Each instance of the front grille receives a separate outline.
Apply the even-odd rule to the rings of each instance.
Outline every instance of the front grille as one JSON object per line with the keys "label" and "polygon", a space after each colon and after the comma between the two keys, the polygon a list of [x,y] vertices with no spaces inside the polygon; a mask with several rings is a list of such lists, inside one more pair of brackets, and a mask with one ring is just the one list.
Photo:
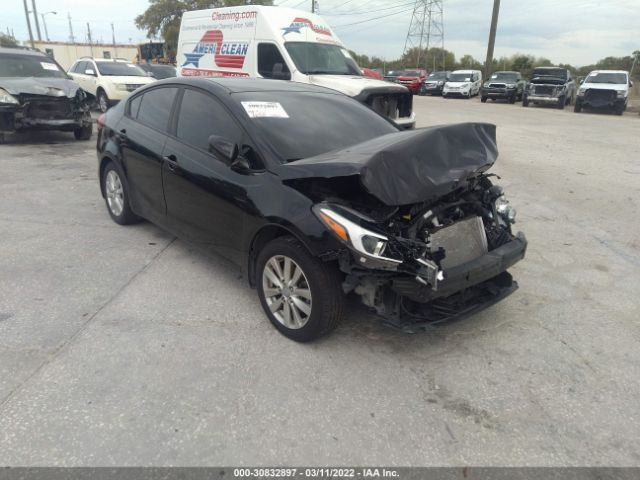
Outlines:
{"label": "front grille", "polygon": [[443,269],[454,267],[473,260],[482,256],[488,252],[488,244],[483,222],[481,218],[476,216],[465,219],[430,234],[429,238],[431,245],[431,252],[436,252],[441,248],[444,250],[445,256],[441,263]]}
{"label": "front grille", "polygon": [[555,87],[546,85],[535,85],[534,89],[534,93],[537,94],[548,95],[552,95]]}
{"label": "front grille", "polygon": [[139,88],[143,86],[143,84],[126,84],[126,87],[128,92],[132,92]]}
{"label": "front grille", "polygon": [[27,117],[37,118],[51,120],[68,118],[72,113],[71,103],[68,98],[38,97],[29,97],[23,96],[20,100],[27,105],[26,112]]}
{"label": "front grille", "polygon": [[371,94],[365,101],[374,111],[393,120],[400,118],[411,116],[412,108],[412,96],[409,94]]}
{"label": "front grille", "polygon": [[585,100],[592,102],[596,101],[603,102],[613,102],[616,98],[617,94],[616,91],[612,90],[592,89],[588,89],[585,94]]}
{"label": "front grille", "polygon": [[502,83],[490,83],[489,86],[491,88],[506,88],[506,84]]}

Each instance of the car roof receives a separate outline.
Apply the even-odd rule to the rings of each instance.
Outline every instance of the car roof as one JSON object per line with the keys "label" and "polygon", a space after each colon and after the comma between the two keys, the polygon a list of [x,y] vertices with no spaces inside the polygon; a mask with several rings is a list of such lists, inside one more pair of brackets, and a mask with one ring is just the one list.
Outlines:
{"label": "car roof", "polygon": [[614,73],[627,74],[628,76],[629,72],[628,71],[618,70],[595,70],[593,71],[592,71],[588,74],[590,75],[594,73]]}
{"label": "car roof", "polygon": [[40,51],[24,48],[18,48],[0,47],[0,53],[5,54],[27,55],[36,56],[47,56],[46,54]]}
{"label": "car roof", "polygon": [[125,59],[119,59],[117,58],[113,59],[99,58],[85,57],[83,58],[78,59],[81,60],[92,60],[96,62],[104,62],[123,63],[132,63]]}
{"label": "car roof", "polygon": [[495,72],[494,73],[494,74],[503,73],[510,73],[517,74],[521,72],[513,71],[497,71]]}
{"label": "car roof", "polygon": [[323,87],[307,84],[285,80],[277,80],[258,78],[234,77],[176,77],[169,79],[161,80],[150,85],[158,85],[162,83],[176,83],[200,87],[215,92],[222,93],[223,90],[228,93],[257,92],[300,92],[319,93],[344,95],[337,91]]}

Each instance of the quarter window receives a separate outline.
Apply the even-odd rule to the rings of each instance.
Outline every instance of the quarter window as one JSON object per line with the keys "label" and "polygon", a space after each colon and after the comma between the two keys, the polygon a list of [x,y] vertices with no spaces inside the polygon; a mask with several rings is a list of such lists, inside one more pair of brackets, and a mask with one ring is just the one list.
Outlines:
{"label": "quarter window", "polygon": [[276,45],[268,43],[262,43],[258,45],[258,72],[262,77],[269,78],[273,78],[274,70],[275,65],[280,64],[282,65],[282,73],[286,74],[290,73],[285,61]]}
{"label": "quarter window", "polygon": [[[163,131],[167,131],[173,103],[178,89],[174,87],[172,88],[157,88],[144,93],[141,97],[141,99],[135,118],[141,123],[150,127]],[[132,107],[134,102],[140,97],[136,97],[132,103]],[[130,113],[133,115],[133,111]]]}
{"label": "quarter window", "polygon": [[190,146],[209,151],[209,137],[215,134],[229,141],[239,143],[242,135],[241,131],[235,121],[223,106],[210,96],[191,89],[186,89],[181,103],[180,114],[178,118],[176,136]]}

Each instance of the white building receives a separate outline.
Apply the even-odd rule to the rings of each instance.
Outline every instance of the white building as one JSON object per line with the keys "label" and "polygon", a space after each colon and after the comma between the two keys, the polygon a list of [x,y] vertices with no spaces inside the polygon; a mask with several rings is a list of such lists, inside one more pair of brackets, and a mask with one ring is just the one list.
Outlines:
{"label": "white building", "polygon": [[69,69],[76,59],[85,56],[92,56],[96,58],[122,58],[131,61],[136,60],[137,50],[137,46],[129,44],[104,44],[74,43],[51,41],[34,41],[34,47],[53,57],[65,70]]}

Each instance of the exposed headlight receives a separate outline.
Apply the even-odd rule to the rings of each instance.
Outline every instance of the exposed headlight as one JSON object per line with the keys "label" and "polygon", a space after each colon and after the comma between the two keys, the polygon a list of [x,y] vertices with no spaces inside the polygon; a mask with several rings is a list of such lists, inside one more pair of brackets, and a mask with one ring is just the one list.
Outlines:
{"label": "exposed headlight", "polygon": [[127,89],[127,85],[125,84],[117,84],[115,85],[117,90],[122,90],[126,91]]}
{"label": "exposed headlight", "polygon": [[0,89],[0,104],[15,104],[15,105],[19,104],[19,101],[5,90],[1,88]]}
{"label": "exposed headlight", "polygon": [[505,220],[512,224],[515,223],[516,212],[515,208],[511,206],[509,202],[504,195],[500,195],[495,201],[495,205],[497,213]]}
{"label": "exposed headlight", "polygon": [[516,88],[517,85],[515,84],[506,84],[506,88]]}
{"label": "exposed headlight", "polygon": [[338,239],[357,252],[368,257],[372,257],[377,260],[389,264],[389,267],[393,267],[403,262],[383,256],[388,243],[388,237],[366,229],[337,213],[331,209],[323,206],[324,207],[314,207],[313,211],[321,221]]}

